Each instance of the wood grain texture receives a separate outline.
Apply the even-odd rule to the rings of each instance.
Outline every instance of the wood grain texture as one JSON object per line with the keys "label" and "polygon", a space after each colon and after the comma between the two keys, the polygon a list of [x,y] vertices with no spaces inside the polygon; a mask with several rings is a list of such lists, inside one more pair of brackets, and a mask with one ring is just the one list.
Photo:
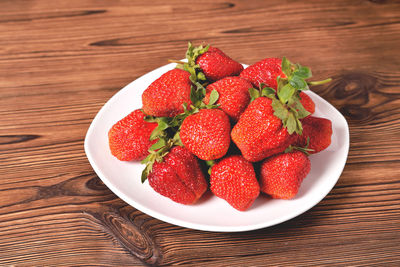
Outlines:
{"label": "wood grain texture", "polygon": [[[359,265],[400,266],[400,112],[400,2],[371,0],[307,1],[218,1],[116,1],[90,0],[84,1],[2,0],[0,7],[0,266],[135,266],[158,265],[225,266],[354,266]],[[196,43],[210,42],[241,62],[250,64],[268,56],[285,56],[312,68],[316,79],[332,76],[335,81],[312,89],[340,110],[349,122],[351,143],[348,161],[340,180],[328,196],[310,211],[287,222],[269,228],[243,233],[216,233],[190,230],[159,221],[129,206],[112,193],[97,177],[87,160],[83,150],[84,137],[93,117],[107,100],[129,82],[166,63],[168,58],[182,58],[189,40]]]}

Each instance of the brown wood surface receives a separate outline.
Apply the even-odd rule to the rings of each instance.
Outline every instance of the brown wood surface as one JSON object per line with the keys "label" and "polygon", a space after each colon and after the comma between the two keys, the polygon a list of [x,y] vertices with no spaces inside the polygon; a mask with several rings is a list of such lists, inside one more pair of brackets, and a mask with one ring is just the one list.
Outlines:
{"label": "brown wood surface", "polygon": [[[260,266],[363,265],[400,266],[400,1],[314,1],[218,1],[132,1],[78,0],[62,1],[40,0],[0,0],[0,266],[95,265],[122,266],[163,265],[222,266]],[[186,229],[157,220],[128,205],[111,192],[96,175],[86,158],[83,147],[85,134],[93,118],[105,102],[129,82],[162,65],[170,58],[182,58],[189,40],[196,43],[207,42],[219,47],[238,61],[250,64],[268,56],[287,57],[312,68],[315,79],[332,76],[335,80],[330,84],[312,88],[344,114],[350,126],[351,145],[346,167],[337,184],[327,197],[311,210],[287,222],[268,228],[242,233],[216,233]]]}

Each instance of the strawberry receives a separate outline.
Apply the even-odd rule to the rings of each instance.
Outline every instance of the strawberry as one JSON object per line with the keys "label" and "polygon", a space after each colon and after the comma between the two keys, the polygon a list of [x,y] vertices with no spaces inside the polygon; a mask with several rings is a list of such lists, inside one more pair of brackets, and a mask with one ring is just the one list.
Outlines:
{"label": "strawberry", "polygon": [[195,61],[200,67],[205,76],[209,81],[213,82],[229,76],[238,76],[243,69],[243,66],[239,63],[232,59],[219,49],[215,47],[210,46],[207,51],[198,56]]}
{"label": "strawberry", "polygon": [[260,192],[260,187],[256,178],[255,172],[252,164],[239,155],[232,155],[224,158],[213,166],[211,167],[210,184],[211,191],[217,196],[227,201],[231,206],[240,211],[244,211],[247,210],[258,196]]}
{"label": "strawberry", "polygon": [[[232,130],[231,135],[233,141],[241,151],[244,157],[251,162],[259,161],[265,158],[284,151],[294,140],[296,136],[294,133],[301,135],[302,131],[302,125],[301,120],[311,114],[304,107],[301,102],[301,92],[308,89],[308,83],[304,80],[311,77],[311,72],[308,67],[304,67],[299,64],[293,64],[284,57],[281,62],[276,59],[267,59],[253,65],[249,72],[252,78],[267,77],[275,77],[277,80],[276,86],[270,82],[273,80],[264,79],[259,86],[259,90],[250,87],[249,91],[252,101],[242,114],[239,120]],[[281,71],[284,75],[276,77],[274,75]],[[321,84],[331,80],[330,79],[323,81],[314,83]],[[282,67],[278,67],[280,63]]]}
{"label": "strawberry", "polygon": [[302,90],[299,94],[301,104],[303,105],[304,109],[310,113],[310,115],[314,113],[315,111],[315,104],[311,98],[304,92]]}
{"label": "strawberry", "polygon": [[306,147],[311,150],[308,152],[311,154],[319,152],[327,148],[331,144],[332,128],[332,123],[329,119],[321,118],[310,116],[302,119],[303,130],[302,135],[298,135],[296,140],[294,144],[296,146],[302,147]]}
{"label": "strawberry", "polygon": [[285,79],[286,75],[282,71],[282,60],[278,58],[267,58],[260,61],[249,66],[240,73],[240,77],[245,79],[252,83],[254,87],[258,87],[262,83],[276,90],[277,88],[277,77],[279,76]]}
{"label": "strawberry", "polygon": [[157,192],[162,195],[171,199],[176,202],[183,204],[193,204],[200,198],[207,189],[207,184],[196,157],[185,148],[178,146],[174,146],[164,158],[162,162],[155,161],[152,168],[152,170],[147,176],[150,186]]}
{"label": "strawberry", "polygon": [[180,131],[180,139],[185,147],[199,158],[205,160],[214,160],[223,157],[226,153],[230,144],[230,123],[229,118],[221,109],[202,109],[197,113],[193,114],[184,119]]}
{"label": "strawberry", "polygon": [[210,95],[213,90],[217,91],[219,95],[218,101],[214,104],[219,104],[221,109],[234,121],[237,121],[242,112],[245,110],[250,101],[249,88],[252,87],[251,83],[239,77],[226,77],[211,84],[207,86],[206,91],[206,95],[203,101],[207,104],[209,103]]}
{"label": "strawberry", "polygon": [[134,111],[113,125],[108,133],[109,145],[112,155],[123,161],[138,160],[145,158],[148,154],[148,150],[152,144],[156,142],[156,140],[152,141],[150,139],[151,132],[156,128],[157,124],[144,121],[145,114],[139,109]]}
{"label": "strawberry", "polygon": [[190,73],[180,69],[174,69],[165,73],[160,77],[148,86],[148,88],[143,92],[142,97],[143,109],[146,114],[159,117],[173,117],[184,111],[183,105],[185,102],[188,106],[192,103],[190,98],[191,90],[191,86]]}
{"label": "strawberry", "polygon": [[254,162],[259,161],[274,154],[283,152],[293,141],[291,136],[283,125],[281,119],[275,116],[273,107],[271,105],[273,101],[269,98],[265,97],[259,97],[249,104],[245,111],[242,114],[239,120],[233,128],[231,132],[231,136],[233,141],[241,151],[244,158],[249,161]]}
{"label": "strawberry", "polygon": [[260,182],[261,191],[269,195],[273,198],[286,199],[291,199],[296,196],[303,180],[308,174],[311,168],[311,164],[309,159],[303,152],[297,151],[287,153],[279,154],[266,159],[261,163]]}

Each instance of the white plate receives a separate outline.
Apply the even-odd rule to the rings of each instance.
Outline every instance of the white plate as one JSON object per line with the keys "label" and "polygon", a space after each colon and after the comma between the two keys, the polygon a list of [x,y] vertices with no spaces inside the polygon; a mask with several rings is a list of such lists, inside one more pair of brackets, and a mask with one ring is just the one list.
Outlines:
{"label": "white plate", "polygon": [[323,199],[335,185],[341,174],[345,165],[349,148],[349,130],[345,118],[329,103],[311,91],[307,92],[316,104],[315,116],[331,119],[333,128],[332,143],[326,150],[310,156],[311,164],[311,171],[304,181],[296,198],[292,200],[276,200],[261,196],[257,199],[250,209],[244,212],[240,212],[231,207],[227,202],[214,196],[208,191],[197,204],[188,206],[176,203],[152,190],[147,181],[142,185],[141,180],[141,173],[144,166],[137,162],[122,162],[112,156],[109,150],[107,134],[112,125],[134,110],[142,107],[141,100],[142,93],[148,85],[167,71],[174,68],[175,64],[169,64],[148,73],[129,84],[113,96],[101,109],[92,122],[85,138],[85,151],[90,162],[96,173],[109,188],[124,201],[139,210],[153,217],[169,223],[189,228],[209,231],[228,232],[235,232],[252,230],[267,227],[283,222],[301,214],[311,208]]}

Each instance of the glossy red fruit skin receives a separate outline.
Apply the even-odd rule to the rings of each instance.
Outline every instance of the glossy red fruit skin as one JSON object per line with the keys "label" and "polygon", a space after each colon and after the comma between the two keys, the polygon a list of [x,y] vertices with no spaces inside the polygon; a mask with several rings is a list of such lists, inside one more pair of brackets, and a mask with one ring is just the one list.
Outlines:
{"label": "glossy red fruit skin", "polygon": [[142,103],[144,112],[149,115],[159,117],[173,117],[184,111],[183,107],[183,103],[191,104],[190,96],[191,88],[191,82],[189,78],[190,76],[189,72],[179,69],[174,69],[165,73],[151,84],[142,94]]}
{"label": "glossy red fruit skin", "polygon": [[240,74],[243,69],[243,66],[228,56],[218,48],[210,46],[207,52],[202,54],[196,58],[196,64],[198,64],[209,81],[213,82],[229,76],[236,76]]}
{"label": "glossy red fruit skin", "polygon": [[277,88],[277,76],[286,77],[283,73],[281,67],[282,60],[278,58],[266,58],[249,66],[241,72],[240,77],[241,77],[251,82],[255,88],[258,88],[260,83],[264,83],[267,86],[272,88],[276,90]]}
{"label": "glossy red fruit skin", "polygon": [[251,206],[260,193],[260,187],[252,164],[239,155],[232,155],[224,158],[212,167],[210,178],[210,189],[216,196],[225,200],[234,208],[240,211],[245,211]]}
{"label": "glossy red fruit skin", "polygon": [[154,144],[157,140],[150,141],[150,136],[152,132],[156,127],[158,123],[152,123],[144,121],[145,114],[140,109],[134,111],[113,125],[108,133],[110,152],[121,161],[140,160],[144,159],[149,154],[148,150],[152,144]]}
{"label": "glossy red fruit skin", "polygon": [[207,104],[209,103],[209,98],[212,91],[215,90],[219,93],[219,97],[216,103],[220,105],[219,108],[223,110],[232,120],[236,122],[239,118],[248,105],[250,101],[250,97],[249,90],[253,85],[249,82],[239,77],[235,76],[236,77],[227,77],[217,81],[207,86],[206,91],[206,95],[204,99],[204,103]]}
{"label": "glossy red fruit skin", "polygon": [[230,141],[230,123],[229,118],[221,109],[202,109],[198,112],[187,117],[182,123],[180,133],[180,137],[183,144],[186,148],[202,160],[214,160],[223,157],[229,149]]}
{"label": "glossy red fruit skin", "polygon": [[300,95],[300,101],[303,106],[310,114],[311,116],[315,111],[315,104],[309,95],[308,95],[304,92],[300,92],[299,97]]}
{"label": "glossy red fruit skin", "polygon": [[273,198],[286,199],[293,199],[297,194],[303,179],[309,174],[311,167],[310,159],[302,152],[298,151],[292,151],[294,152],[279,154],[271,157],[264,160],[261,165],[260,178],[260,183],[261,191],[269,195]]}
{"label": "glossy red fruit skin", "polygon": [[203,194],[207,189],[207,183],[201,170],[197,158],[184,147],[177,146],[172,148],[168,154],[164,158],[162,162],[155,162],[153,166],[152,171],[148,176],[148,180],[151,187],[158,193],[176,202],[187,205],[195,203]]}
{"label": "glossy red fruit skin", "polygon": [[309,143],[308,148],[313,150],[309,151],[310,155],[311,154],[317,153],[321,151],[326,149],[331,144],[332,128],[332,122],[328,119],[311,116],[309,116],[301,120],[303,129],[302,136],[297,135],[294,144],[296,146],[302,147],[306,147],[307,143],[307,139],[309,139]]}
{"label": "glossy red fruit skin", "polygon": [[231,136],[233,141],[240,150],[245,159],[251,162],[255,162],[260,161],[272,155],[283,152],[293,141],[293,136],[284,128],[280,119],[273,115],[274,111],[271,106],[272,100],[265,97],[259,97],[249,104],[245,111],[241,115],[239,120],[233,128],[231,132]]}

